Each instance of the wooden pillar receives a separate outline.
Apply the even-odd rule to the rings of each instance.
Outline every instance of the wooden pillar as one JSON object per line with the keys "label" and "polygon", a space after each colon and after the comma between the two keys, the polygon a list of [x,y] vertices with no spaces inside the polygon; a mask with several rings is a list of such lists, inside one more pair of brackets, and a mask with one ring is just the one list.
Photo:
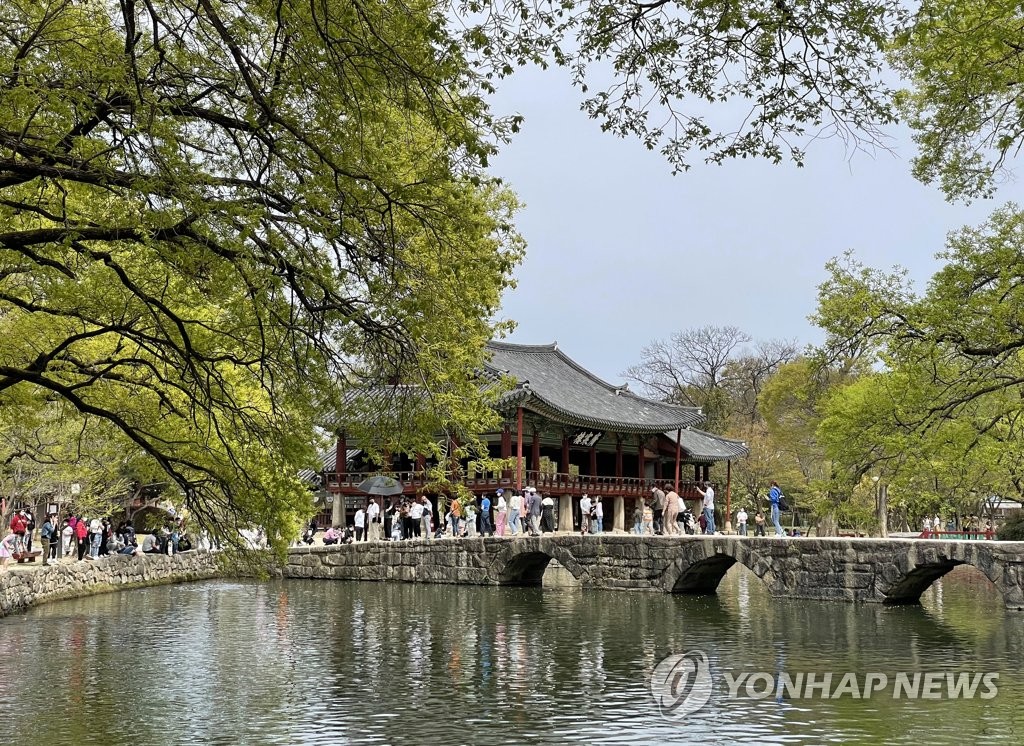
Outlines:
{"label": "wooden pillar", "polygon": [[678,493],[679,489],[680,475],[681,445],[681,428],[677,428],[675,460],[674,483],[674,491]]}
{"label": "wooden pillar", "polygon": [[623,475],[623,461],[622,440],[620,436],[616,436],[615,472],[615,476],[620,479]]}
{"label": "wooden pillar", "polygon": [[[512,458],[512,439],[510,425],[506,422],[503,427],[501,435],[501,445],[500,458],[506,460]],[[511,469],[504,469],[502,473],[502,479],[507,480],[511,479]]]}
{"label": "wooden pillar", "polygon": [[344,495],[339,492],[333,494],[332,513],[332,519],[331,517],[332,526],[338,526],[340,527],[345,525],[345,514]]}
{"label": "wooden pillar", "polygon": [[725,527],[726,533],[732,533],[731,516],[731,460],[727,462],[726,504]]}
{"label": "wooden pillar", "polygon": [[641,480],[645,479],[645,458],[644,437],[642,435],[637,436],[638,444],[638,476]]}
{"label": "wooden pillar", "polygon": [[589,453],[589,465],[590,473],[591,477],[596,477],[598,469],[597,468],[597,451],[595,446],[591,446]]}
{"label": "wooden pillar", "polygon": [[655,480],[659,482],[663,479],[662,468],[662,461],[660,457],[655,461]]}
{"label": "wooden pillar", "polygon": [[461,481],[464,483],[465,476],[464,472],[458,480],[455,478],[460,476],[461,468],[461,464],[456,453],[459,447],[459,441],[453,436],[449,436],[449,456],[447,468],[451,476],[452,481]]}
{"label": "wooden pillar", "polygon": [[516,489],[521,490],[523,486],[523,411],[522,407],[517,407],[517,459],[516,482]]}
{"label": "wooden pillar", "polygon": [[347,440],[345,432],[341,431],[338,435],[336,446],[336,459],[335,474],[340,485],[347,473]]}
{"label": "wooden pillar", "polygon": [[335,472],[338,490],[334,497],[334,502],[332,506],[332,524],[343,527],[347,521],[346,510],[346,497],[340,484],[347,479],[347,439],[345,431],[339,431],[336,446],[336,457]]}
{"label": "wooden pillar", "polygon": [[574,530],[573,516],[572,495],[564,494],[558,498],[558,532],[571,532]]}
{"label": "wooden pillar", "polygon": [[570,454],[570,446],[569,437],[567,433],[563,431],[563,435],[561,447],[561,462],[558,471],[561,473],[568,474],[569,470]]}
{"label": "wooden pillar", "polygon": [[537,432],[537,428],[534,428],[534,442],[530,443],[529,454],[529,466],[532,467],[532,471],[538,472],[541,471],[541,435]]}
{"label": "wooden pillar", "polygon": [[697,482],[701,481],[701,466],[697,463],[694,467],[694,481]]}
{"label": "wooden pillar", "polygon": [[614,496],[613,521],[613,525],[612,527],[614,531],[625,531],[625,513],[624,496]]}

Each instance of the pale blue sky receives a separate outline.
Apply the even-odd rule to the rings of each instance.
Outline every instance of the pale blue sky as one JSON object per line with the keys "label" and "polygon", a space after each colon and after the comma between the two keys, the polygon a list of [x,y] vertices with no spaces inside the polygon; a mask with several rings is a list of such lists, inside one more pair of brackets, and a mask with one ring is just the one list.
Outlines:
{"label": "pale blue sky", "polygon": [[922,285],[938,266],[933,255],[943,247],[947,232],[962,225],[981,223],[998,203],[1024,200],[1019,182],[1003,186],[996,199],[967,206],[948,204],[936,188],[923,186],[909,175],[913,144],[905,131],[894,128],[896,154],[848,154],[842,141],[820,141],[812,147],[805,168],[741,160],[714,167],[696,163],[689,172],[674,176],[662,157],[635,140],[623,140],[603,132],[577,108],[581,98],[562,71],[527,69],[505,82],[493,102],[496,112],[524,114],[525,128],[494,162],[493,171],[504,178],[526,204],[517,222],[528,243],[527,258],[517,271],[518,288],[506,294],[501,315],[519,322],[510,342],[545,343],[557,340],[563,350],[601,377],[619,383],[623,369],[639,360],[641,348],[654,338],[666,338],[675,330],[711,324],[734,324],[758,339],[785,338],[805,343],[821,341],[820,333],[806,318],[813,312],[826,261],[852,247],[862,262],[877,267],[905,266]]}

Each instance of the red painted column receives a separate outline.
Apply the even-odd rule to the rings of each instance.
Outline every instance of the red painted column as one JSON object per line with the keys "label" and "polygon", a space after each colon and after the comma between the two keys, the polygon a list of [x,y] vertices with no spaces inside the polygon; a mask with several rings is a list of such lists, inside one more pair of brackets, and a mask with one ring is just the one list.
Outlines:
{"label": "red painted column", "polygon": [[347,441],[345,431],[340,431],[336,445],[336,461],[335,474],[340,485],[347,473]]}
{"label": "red painted column", "polygon": [[674,486],[674,491],[678,493],[679,488],[680,476],[681,443],[681,428],[677,430],[675,461]]}
{"label": "red painted column", "polygon": [[512,454],[511,431],[509,425],[506,423],[503,428],[501,436],[501,459],[511,458]]}
{"label": "red painted column", "polygon": [[521,490],[523,486],[523,411],[522,407],[517,407],[517,465],[516,488]]}
{"label": "red painted column", "polygon": [[568,474],[569,470],[570,456],[570,447],[568,434],[563,432],[563,435],[561,447],[561,462],[559,465],[559,472],[561,473]]}
{"label": "red painted column", "polygon": [[643,435],[637,436],[638,444],[638,476],[642,481],[645,477],[645,447],[644,449],[645,441]]}
{"label": "red painted column", "polygon": [[532,470],[536,472],[539,471],[540,453],[540,444],[538,431],[535,428],[532,433],[531,456],[531,464]]}
{"label": "red painted column", "polygon": [[[501,445],[500,458],[504,460],[512,458],[512,438],[509,424],[505,422],[501,435]],[[511,479],[511,469],[505,469],[502,473],[502,479],[507,480]]]}
{"label": "red painted column", "polygon": [[725,523],[728,528],[730,526],[731,516],[731,460],[727,462],[727,474],[726,497],[726,506]]}

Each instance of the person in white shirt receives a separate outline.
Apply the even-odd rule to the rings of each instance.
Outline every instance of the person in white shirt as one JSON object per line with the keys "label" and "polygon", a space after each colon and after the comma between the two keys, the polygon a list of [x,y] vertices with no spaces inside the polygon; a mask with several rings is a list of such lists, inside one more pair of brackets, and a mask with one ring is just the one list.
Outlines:
{"label": "person in white shirt", "polygon": [[409,507],[408,515],[411,521],[412,537],[419,538],[422,534],[422,526],[423,506],[416,498]]}
{"label": "person in white shirt", "polygon": [[365,517],[365,513],[364,509],[360,507],[355,513],[354,524],[357,542],[364,540]]}
{"label": "person in white shirt", "polygon": [[496,532],[498,536],[504,536],[507,524],[508,506],[504,497],[504,490],[499,488],[496,492],[497,497],[497,501],[496,505],[497,509]]}
{"label": "person in white shirt", "polygon": [[587,494],[585,494],[581,497],[580,504],[580,527],[581,535],[589,534],[590,526],[590,516],[592,505],[591,500]]}
{"label": "person in white shirt", "polygon": [[677,492],[673,489],[672,485],[666,484],[663,518],[663,535],[677,535],[681,533],[678,525],[677,518],[680,508],[680,498]]}
{"label": "person in white shirt", "polygon": [[422,535],[429,539],[432,538],[431,527],[432,512],[433,508],[432,504],[426,495],[420,496],[422,513],[421,516],[421,531]]}
{"label": "person in white shirt", "polygon": [[555,528],[554,517],[554,500],[549,494],[541,500],[542,511],[541,526],[542,533],[547,533],[554,532]]}
{"label": "person in white shirt", "polygon": [[377,503],[376,499],[372,499],[369,504],[366,510],[366,523],[367,521],[366,533],[369,541],[378,540],[383,538],[383,533],[381,525],[379,521],[380,507]]}
{"label": "person in white shirt", "polygon": [[513,536],[517,535],[519,531],[520,510],[522,503],[522,498],[517,492],[513,492],[508,504],[508,517],[507,522],[509,534]]}
{"label": "person in white shirt", "polygon": [[599,496],[594,499],[593,508],[592,508],[594,517],[593,524],[593,533],[603,533],[603,506],[601,497]]}
{"label": "person in white shirt", "polygon": [[705,534],[715,534],[714,509],[714,490],[709,482],[704,482],[705,487],[704,491],[697,487],[697,491],[703,496],[703,513],[706,523]]}
{"label": "person in white shirt", "polygon": [[747,532],[748,514],[742,506],[736,513],[738,535],[746,536]]}

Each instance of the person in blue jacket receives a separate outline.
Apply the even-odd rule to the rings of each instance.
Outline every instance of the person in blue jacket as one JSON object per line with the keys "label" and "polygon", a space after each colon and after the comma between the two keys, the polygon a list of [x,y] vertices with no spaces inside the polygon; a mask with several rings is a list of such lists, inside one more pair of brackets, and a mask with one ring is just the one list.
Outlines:
{"label": "person in blue jacket", "polygon": [[783,536],[784,534],[780,522],[780,503],[783,494],[776,481],[772,481],[769,493],[769,499],[771,506],[771,520],[775,528],[776,536]]}

